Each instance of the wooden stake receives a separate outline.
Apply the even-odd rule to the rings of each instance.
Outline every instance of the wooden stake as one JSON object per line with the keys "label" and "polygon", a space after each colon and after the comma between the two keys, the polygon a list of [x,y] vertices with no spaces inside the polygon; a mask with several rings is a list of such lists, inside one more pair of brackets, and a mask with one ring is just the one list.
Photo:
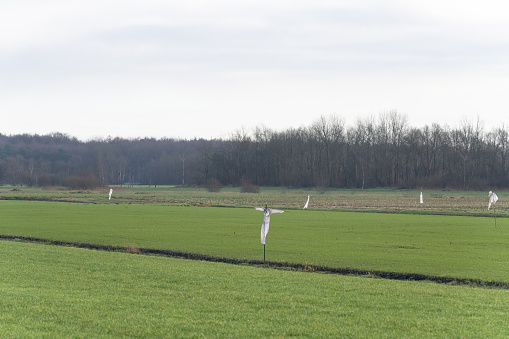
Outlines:
{"label": "wooden stake", "polygon": [[[266,212],[268,208],[267,203],[265,207],[264,215],[265,217],[265,212]],[[265,243],[264,245],[264,264],[265,262]]]}
{"label": "wooden stake", "polygon": [[494,206],[493,210],[495,221],[495,228],[497,228],[496,225],[496,219],[495,208]]}

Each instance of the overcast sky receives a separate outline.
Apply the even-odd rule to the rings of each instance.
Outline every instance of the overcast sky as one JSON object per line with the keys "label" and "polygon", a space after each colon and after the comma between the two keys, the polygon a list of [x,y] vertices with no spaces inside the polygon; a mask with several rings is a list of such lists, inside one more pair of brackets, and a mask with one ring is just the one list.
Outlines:
{"label": "overcast sky", "polygon": [[509,3],[504,1],[394,0],[377,1],[271,0],[214,1],[120,0],[55,1],[51,0],[0,0],[0,134],[63,132],[83,140],[100,137],[210,138],[225,137],[242,128],[251,130],[258,125],[280,130],[309,126],[321,116],[337,114],[350,126],[360,119],[394,110],[407,116],[411,127],[421,127],[435,123],[455,127],[466,121],[483,120],[486,130],[504,124],[509,127]]}

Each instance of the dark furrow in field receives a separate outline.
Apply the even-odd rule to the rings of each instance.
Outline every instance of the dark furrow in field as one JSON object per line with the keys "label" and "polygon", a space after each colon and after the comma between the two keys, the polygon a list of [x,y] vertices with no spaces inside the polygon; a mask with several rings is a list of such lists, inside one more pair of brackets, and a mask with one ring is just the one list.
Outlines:
{"label": "dark furrow in field", "polygon": [[497,281],[486,281],[479,279],[458,278],[450,277],[443,277],[412,273],[393,272],[381,271],[376,270],[372,271],[349,268],[341,268],[295,263],[254,260],[232,258],[218,257],[194,253],[159,249],[115,246],[61,241],[31,237],[8,235],[0,235],[0,239],[39,243],[50,245],[74,247],[95,250],[130,253],[135,254],[154,255],[204,261],[234,264],[238,265],[243,264],[270,268],[311,272],[334,274],[357,276],[395,280],[410,281],[427,281],[441,284],[458,285],[467,285],[472,287],[504,289],[509,289],[509,283]]}

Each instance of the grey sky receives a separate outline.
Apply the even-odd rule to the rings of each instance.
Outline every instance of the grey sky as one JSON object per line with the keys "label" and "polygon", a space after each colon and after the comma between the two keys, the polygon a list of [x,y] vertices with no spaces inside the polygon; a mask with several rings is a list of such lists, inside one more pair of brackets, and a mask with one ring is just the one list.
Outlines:
{"label": "grey sky", "polygon": [[307,126],[323,115],[338,114],[350,125],[358,119],[393,110],[406,115],[411,126],[420,127],[434,122],[455,127],[465,120],[475,120],[479,116],[487,128],[509,123],[507,112],[509,81],[509,23],[505,17],[509,6],[502,1],[395,1],[165,1],[160,0],[10,1],[0,0],[0,112],[3,117],[0,134],[64,132],[84,140],[96,137],[224,137],[241,128],[249,129],[262,125],[278,129]]}

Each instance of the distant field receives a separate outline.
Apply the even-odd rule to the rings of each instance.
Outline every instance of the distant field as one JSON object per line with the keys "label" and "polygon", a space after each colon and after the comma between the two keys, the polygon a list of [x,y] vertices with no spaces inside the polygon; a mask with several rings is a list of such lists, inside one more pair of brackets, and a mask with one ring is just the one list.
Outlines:
{"label": "distant field", "polygon": [[464,337],[489,338],[509,336],[507,321],[507,309],[509,294],[506,290],[476,289],[468,287],[362,278],[322,274],[312,274],[158,257],[94,251],[72,248],[2,241],[0,245],[0,335],[6,338],[99,338],[250,337],[308,337],[313,338],[336,337]]}
{"label": "distant field", "polygon": [[[498,218],[496,228],[492,217],[467,217],[427,215],[298,210],[288,210],[283,214],[273,214],[266,247],[267,260],[356,269],[412,273],[441,276],[509,282],[509,218]],[[230,208],[179,206],[152,204],[82,204],[28,201],[3,201],[0,205],[1,224],[0,234],[37,237],[46,239],[109,245],[128,246],[174,250],[222,257],[263,260],[263,247],[260,243],[260,230],[263,214],[251,208]]]}
{"label": "distant field", "polygon": [[[378,189],[357,190],[351,189],[297,189],[260,187],[260,194],[246,193],[241,193],[238,187],[226,187],[219,193],[208,192],[205,188],[196,187],[153,186],[113,187],[114,193],[111,201],[108,200],[109,187],[90,191],[71,191],[60,188],[47,189],[5,186],[0,186],[0,199],[43,200],[70,202],[132,204],[168,204],[180,206],[204,206],[237,207],[269,206],[290,209],[302,209],[309,195],[311,196],[309,208],[317,210],[361,211],[397,213],[488,216],[494,215],[492,210],[488,211],[488,192],[435,190],[423,191],[424,204],[419,204],[419,196],[420,190]],[[500,201],[496,204],[495,211],[498,217],[509,217],[509,193],[503,192],[497,192]]]}

